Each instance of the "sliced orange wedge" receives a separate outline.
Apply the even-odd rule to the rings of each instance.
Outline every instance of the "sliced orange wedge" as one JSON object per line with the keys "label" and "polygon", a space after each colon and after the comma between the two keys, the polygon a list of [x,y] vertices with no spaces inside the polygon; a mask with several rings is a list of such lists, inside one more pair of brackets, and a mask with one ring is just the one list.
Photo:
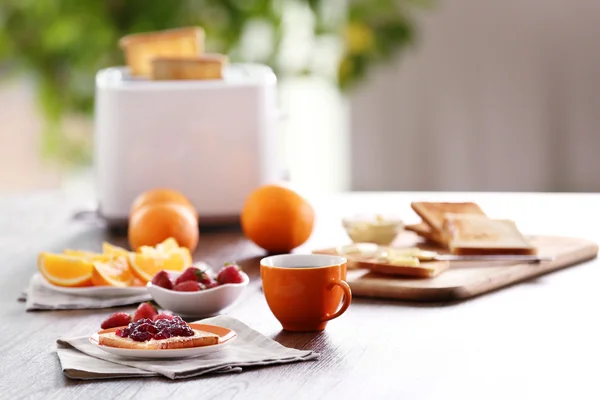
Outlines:
{"label": "sliced orange wedge", "polygon": [[101,256],[103,254],[88,251],[78,250],[68,249],[63,250],[63,254],[76,257],[87,258],[92,258],[97,256]]}
{"label": "sliced orange wedge", "polygon": [[177,241],[173,238],[169,238],[154,246],[140,246],[137,252],[144,254],[163,254],[180,251],[181,247],[178,245]]}
{"label": "sliced orange wedge", "polygon": [[167,270],[180,271],[182,270],[191,264],[191,255],[180,250],[166,254],[149,254],[137,253],[131,254],[129,260],[132,270],[138,278],[145,282],[152,280],[153,276],[161,270]]}
{"label": "sliced orange wedge", "polygon": [[107,262],[95,261],[93,264],[93,270],[91,280],[94,286],[103,286],[126,287],[130,286],[133,282],[133,275],[130,269],[126,257],[122,256]]}
{"label": "sliced orange wedge", "polygon": [[118,246],[113,245],[107,242],[103,242],[102,247],[103,254],[107,255],[116,256],[129,256],[130,252],[123,248]]}
{"label": "sliced orange wedge", "polygon": [[131,286],[136,287],[140,287],[145,286],[147,282],[144,281],[139,278],[135,275],[134,274],[132,281]]}
{"label": "sliced orange wedge", "polygon": [[180,247],[178,243],[175,239],[171,237],[156,245],[156,249],[160,252],[164,252],[168,253],[171,252],[176,251],[181,248]]}
{"label": "sliced orange wedge", "polygon": [[82,258],[63,254],[41,253],[38,258],[38,267],[42,275],[51,283],[58,286],[71,287],[92,286],[93,263]]}
{"label": "sliced orange wedge", "polygon": [[108,262],[114,259],[116,257],[113,255],[103,254],[85,251],[73,250],[67,249],[63,251],[63,254],[70,256],[80,258],[88,261],[92,261]]}

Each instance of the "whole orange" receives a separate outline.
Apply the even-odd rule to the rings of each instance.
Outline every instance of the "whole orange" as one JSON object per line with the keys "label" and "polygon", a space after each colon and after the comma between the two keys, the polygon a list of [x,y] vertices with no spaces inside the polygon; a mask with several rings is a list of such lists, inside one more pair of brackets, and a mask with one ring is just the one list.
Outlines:
{"label": "whole orange", "polygon": [[252,192],[246,200],[241,215],[241,226],[246,237],[260,247],[271,253],[287,253],[307,241],[313,230],[315,216],[313,208],[306,199],[291,189],[277,185],[265,185]]}
{"label": "whole orange", "polygon": [[128,237],[131,248],[135,250],[142,246],[155,246],[170,237],[174,238],[180,246],[187,247],[192,253],[198,245],[199,233],[198,222],[193,213],[187,206],[175,203],[159,203],[144,206],[136,210],[129,218]]}
{"label": "whole orange", "polygon": [[197,219],[197,211],[193,205],[185,195],[178,191],[166,188],[156,188],[144,192],[138,195],[134,200],[130,209],[130,216],[140,208],[149,205],[164,203],[177,203],[189,207]]}

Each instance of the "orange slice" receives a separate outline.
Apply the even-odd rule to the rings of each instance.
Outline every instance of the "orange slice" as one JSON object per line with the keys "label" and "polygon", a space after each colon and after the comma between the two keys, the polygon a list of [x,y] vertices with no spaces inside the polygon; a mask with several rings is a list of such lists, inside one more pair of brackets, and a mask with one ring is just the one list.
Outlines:
{"label": "orange slice", "polygon": [[166,254],[157,253],[153,254],[135,253],[130,255],[129,260],[131,268],[135,275],[143,281],[147,282],[151,280],[155,274],[164,269],[165,270],[181,271],[182,270],[191,264],[191,257],[188,249],[187,254],[182,248],[177,251]]}
{"label": "orange slice", "polygon": [[91,280],[94,286],[103,286],[126,287],[130,286],[133,282],[133,275],[129,267],[127,260],[123,255],[108,262],[97,261],[93,263],[93,270]]}
{"label": "orange slice", "polygon": [[69,287],[73,287],[92,286],[93,263],[80,257],[76,257],[63,254],[41,253],[38,258],[38,267],[42,275],[51,283],[58,286]]}
{"label": "orange slice", "polygon": [[181,248],[177,242],[174,238],[169,238],[154,246],[141,246],[138,250],[139,253],[151,255],[160,254],[166,254],[179,251]]}
{"label": "orange slice", "polygon": [[116,256],[127,256],[131,253],[130,252],[123,248],[118,246],[113,245],[107,242],[103,242],[102,246],[103,254],[107,255]]}
{"label": "orange slice", "polygon": [[114,255],[110,255],[91,252],[67,249],[63,251],[63,254],[70,256],[80,258],[89,261],[95,261],[108,262],[114,259],[115,257]]}
{"label": "orange slice", "polygon": [[169,253],[170,252],[176,251],[181,248],[180,247],[178,243],[175,239],[171,237],[156,245],[156,250]]}
{"label": "orange slice", "polygon": [[87,251],[68,249],[64,249],[63,254],[76,257],[87,258],[92,258],[98,256],[102,256],[100,255],[102,254],[93,252]]}
{"label": "orange slice", "polygon": [[139,278],[135,275],[133,275],[131,286],[136,287],[140,287],[145,286],[147,282],[144,281]]}

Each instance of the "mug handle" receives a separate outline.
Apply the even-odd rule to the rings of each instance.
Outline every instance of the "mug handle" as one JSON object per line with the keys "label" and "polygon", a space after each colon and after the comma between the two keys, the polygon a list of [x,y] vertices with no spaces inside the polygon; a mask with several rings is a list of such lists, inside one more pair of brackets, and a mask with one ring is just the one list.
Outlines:
{"label": "mug handle", "polygon": [[331,290],[335,286],[341,287],[344,292],[344,296],[342,305],[339,310],[337,310],[334,314],[326,316],[322,319],[322,323],[336,318],[342,315],[346,311],[350,304],[352,299],[352,294],[351,290],[349,286],[345,281],[341,280],[335,280],[330,283],[328,289]]}

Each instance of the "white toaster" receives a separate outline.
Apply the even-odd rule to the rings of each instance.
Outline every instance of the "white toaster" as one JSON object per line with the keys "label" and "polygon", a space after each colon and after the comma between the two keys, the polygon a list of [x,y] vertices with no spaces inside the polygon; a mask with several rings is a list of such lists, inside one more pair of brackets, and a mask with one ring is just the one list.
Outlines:
{"label": "white toaster", "polygon": [[277,78],[268,66],[253,64],[231,64],[226,69],[222,80],[188,81],[151,81],[130,76],[126,67],[115,67],[98,71],[96,78],[94,167],[99,214],[110,223],[120,223],[127,220],[131,203],[138,194],[153,188],[172,188],[185,194],[197,208],[201,225],[236,222],[247,195],[258,186],[284,179],[282,152],[277,130],[279,119],[277,103]]}

